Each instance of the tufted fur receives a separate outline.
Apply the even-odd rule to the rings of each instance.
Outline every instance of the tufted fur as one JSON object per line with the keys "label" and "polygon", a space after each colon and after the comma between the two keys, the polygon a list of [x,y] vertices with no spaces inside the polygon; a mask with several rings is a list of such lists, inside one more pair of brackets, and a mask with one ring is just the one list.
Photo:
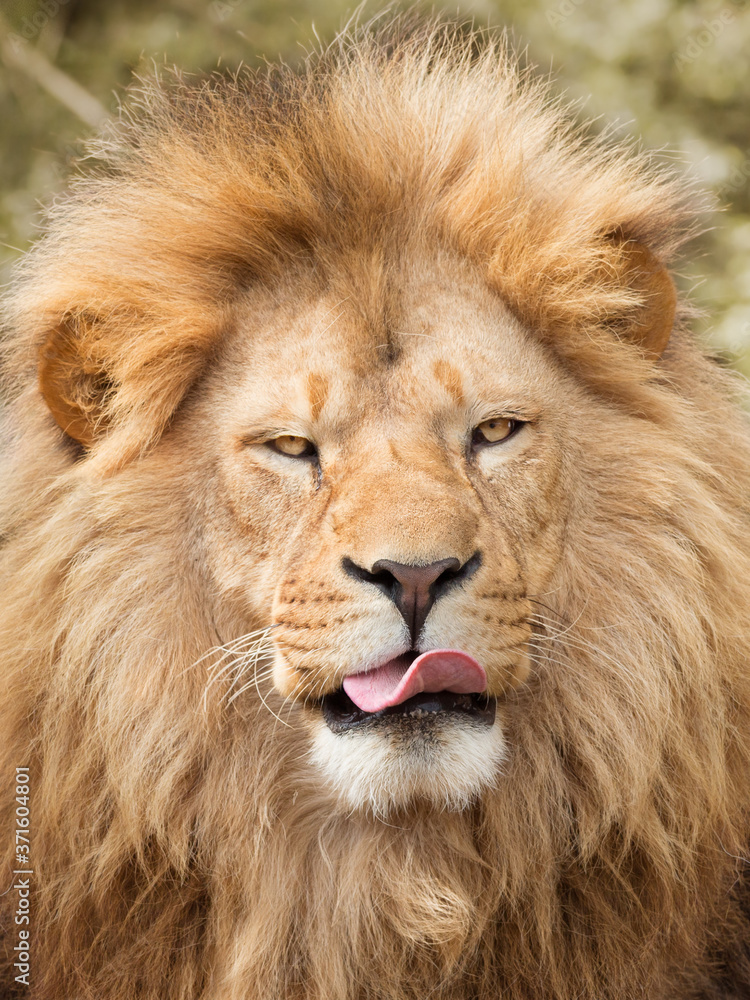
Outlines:
{"label": "tufted fur", "polygon": [[[48,234],[22,264],[7,305],[5,455],[2,476],[2,688],[0,692],[3,774],[28,763],[32,774],[34,1000],[236,1000],[259,997],[289,1000],[485,1000],[677,1000],[744,996],[750,987],[744,884],[750,800],[750,437],[734,380],[700,353],[687,330],[683,304],[667,347],[643,333],[673,319],[663,270],[694,225],[694,195],[641,154],[580,137],[542,86],[522,78],[497,43],[438,26],[410,31],[397,21],[387,35],[346,37],[297,76],[286,70],[143,86],[97,152],[103,163],[52,210]],[[325,530],[305,520],[318,494],[300,478],[282,489],[261,461],[247,486],[217,461],[250,358],[282,378],[297,335],[324,336],[324,312],[347,300],[328,353],[328,379],[343,371],[393,370],[406,349],[409,317],[435,300],[435,327],[457,302],[450,358],[458,369],[433,368],[424,399],[459,393],[471,375],[457,358],[479,320],[507,329],[560,423],[549,444],[563,471],[540,500],[493,467],[504,503],[476,516],[499,539],[481,578],[504,585],[506,549],[543,583],[522,593],[530,670],[498,665],[490,677],[501,702],[505,763],[480,793],[448,810],[423,795],[397,803],[386,819],[341,802],[310,754],[311,734],[297,681],[276,669],[276,693],[265,673],[235,688],[210,650],[224,641],[230,665],[251,647],[240,638],[278,618],[284,587],[311,587],[316,574],[241,576],[287,560],[297,520],[310,548]],[[360,503],[345,524],[349,546],[388,541],[376,531],[351,533],[383,471],[363,448],[330,481],[349,484],[336,503]],[[417,452],[395,462],[395,485],[375,513],[387,520],[398,495],[439,474]],[[262,502],[273,493],[263,525],[243,534],[241,561],[228,509]],[[450,524],[463,526],[475,494],[457,474]],[[310,406],[325,408],[320,372],[310,372]],[[319,695],[339,683],[333,667],[319,675]],[[265,361],[253,353],[255,330],[265,331]],[[436,513],[425,532],[453,537]],[[3,831],[13,826],[4,776]]]}

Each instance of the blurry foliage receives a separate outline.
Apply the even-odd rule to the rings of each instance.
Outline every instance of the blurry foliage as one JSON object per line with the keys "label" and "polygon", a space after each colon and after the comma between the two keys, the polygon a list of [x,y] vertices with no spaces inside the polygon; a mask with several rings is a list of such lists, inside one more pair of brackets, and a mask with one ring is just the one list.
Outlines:
{"label": "blurry foliage", "polygon": [[[526,59],[554,77],[557,89],[577,101],[581,118],[597,118],[597,127],[613,126],[620,135],[636,136],[674,162],[686,164],[704,187],[713,190],[724,211],[713,218],[713,228],[696,242],[680,278],[706,316],[701,328],[711,346],[750,376],[750,0],[474,0],[458,10],[481,25],[507,26]],[[59,189],[81,149],[78,139],[92,129],[60,99],[59,77],[42,81],[31,69],[34,52],[44,56],[43,64],[60,69],[112,112],[134,71],[146,72],[157,62],[203,71],[281,58],[294,65],[320,39],[328,42],[353,9],[347,0],[161,0],[155,5],[147,0],[2,0],[0,27],[0,129],[4,137],[0,175],[0,266],[5,281],[10,263],[38,232],[40,205]],[[436,3],[454,16],[457,8]],[[363,17],[379,9],[369,3]]]}

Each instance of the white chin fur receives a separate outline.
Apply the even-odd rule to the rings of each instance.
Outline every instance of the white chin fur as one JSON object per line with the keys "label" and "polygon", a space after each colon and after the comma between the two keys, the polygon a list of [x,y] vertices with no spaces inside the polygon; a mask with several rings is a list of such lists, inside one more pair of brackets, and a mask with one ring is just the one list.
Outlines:
{"label": "white chin fur", "polygon": [[411,735],[407,738],[395,731],[378,728],[334,734],[321,718],[316,721],[310,758],[333,788],[348,811],[368,810],[381,817],[416,800],[427,801],[438,807],[453,811],[463,810],[485,789],[496,782],[506,749],[499,720],[489,727],[457,722],[441,725],[423,735]]}

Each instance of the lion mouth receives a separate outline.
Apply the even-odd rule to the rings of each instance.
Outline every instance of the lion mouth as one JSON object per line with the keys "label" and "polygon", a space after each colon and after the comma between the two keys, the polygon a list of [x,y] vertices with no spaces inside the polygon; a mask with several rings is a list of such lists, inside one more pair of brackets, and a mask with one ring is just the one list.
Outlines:
{"label": "lion mouth", "polygon": [[387,707],[376,712],[366,712],[356,706],[342,688],[322,698],[321,707],[324,721],[333,733],[343,733],[358,729],[388,727],[396,725],[416,725],[422,728],[450,719],[457,721],[463,719],[477,725],[490,727],[494,724],[496,711],[496,699],[484,693],[460,694],[445,691],[431,693],[423,692],[397,705]]}
{"label": "lion mouth", "polygon": [[496,701],[486,693],[487,681],[485,671],[474,658],[459,650],[440,649],[420,653],[413,651],[395,658],[370,671],[352,674],[345,678],[341,688],[323,698],[321,708],[325,722],[333,732],[345,732],[357,727],[402,724],[434,725],[438,720],[444,721],[451,717],[489,726],[495,722]]}

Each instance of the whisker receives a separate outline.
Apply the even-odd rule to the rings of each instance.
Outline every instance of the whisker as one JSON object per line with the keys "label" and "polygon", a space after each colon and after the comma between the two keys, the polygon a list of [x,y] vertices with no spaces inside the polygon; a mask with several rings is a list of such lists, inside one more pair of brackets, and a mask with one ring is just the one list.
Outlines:
{"label": "whisker", "polygon": [[286,727],[292,729],[293,727],[288,723],[281,719],[270,707],[263,696],[256,676],[254,677],[256,690],[263,704],[274,717]]}
{"label": "whisker", "polygon": [[[581,614],[572,622],[562,613],[534,598],[530,598],[531,602],[545,609],[552,617],[538,612],[529,616],[529,621],[545,631],[533,633],[529,641],[530,645],[537,643],[536,648],[547,656],[550,649],[544,647],[544,643],[558,643],[563,649],[567,647],[593,656],[601,662],[609,664],[615,668],[617,675],[628,680],[635,690],[638,686],[638,676],[617,657],[609,653],[599,645],[582,636],[579,631],[584,627],[579,625]],[[617,628],[618,626],[610,624],[607,629]],[[559,624],[565,626],[560,629]]]}
{"label": "whisker", "polygon": [[572,630],[578,623],[585,612],[586,604],[583,606],[576,619],[572,622],[567,621],[560,613],[549,608],[541,602],[533,598],[528,598],[531,602],[547,609],[557,616],[566,626],[563,631],[558,632],[558,635],[563,635]]}
{"label": "whisker", "polygon": [[204,710],[207,710],[207,701],[209,692],[212,686],[223,681],[229,676],[230,680],[224,698],[233,690],[252,662],[256,670],[259,658],[263,655],[270,655],[274,648],[270,638],[272,631],[279,626],[273,625],[244,634],[235,639],[207,651],[193,666],[197,666],[212,654],[217,658],[207,667],[208,680],[204,688],[203,697]]}
{"label": "whisker", "polygon": [[[261,686],[273,675],[274,665],[268,662],[274,655],[276,648],[271,638],[272,631],[280,627],[278,623],[271,626],[251,632],[212,648],[202,655],[192,666],[198,665],[212,655],[216,658],[207,668],[208,677],[203,694],[204,710],[207,710],[208,698],[211,688],[218,684],[225,684],[226,688],[219,701],[228,707],[249,690],[254,687],[261,702],[275,720],[288,728],[294,728],[287,720],[295,704],[293,695],[287,695],[277,712],[270,704]],[[322,691],[325,685],[324,663],[310,669],[309,683],[313,692]],[[322,647],[314,647],[306,650],[307,655],[323,651]],[[286,719],[281,717],[286,709]]]}
{"label": "whisker", "polygon": [[[560,643],[563,648],[567,647],[591,654],[616,668],[617,673],[636,683],[637,676],[618,659],[595,644],[578,635],[570,635],[570,629],[564,631],[547,635],[536,633],[529,638],[529,644],[533,646],[537,643]],[[546,626],[545,621],[537,621],[537,623]],[[546,652],[543,646],[536,646],[542,651]],[[534,617],[530,615],[530,620],[534,622]],[[560,641],[564,635],[564,641]]]}

